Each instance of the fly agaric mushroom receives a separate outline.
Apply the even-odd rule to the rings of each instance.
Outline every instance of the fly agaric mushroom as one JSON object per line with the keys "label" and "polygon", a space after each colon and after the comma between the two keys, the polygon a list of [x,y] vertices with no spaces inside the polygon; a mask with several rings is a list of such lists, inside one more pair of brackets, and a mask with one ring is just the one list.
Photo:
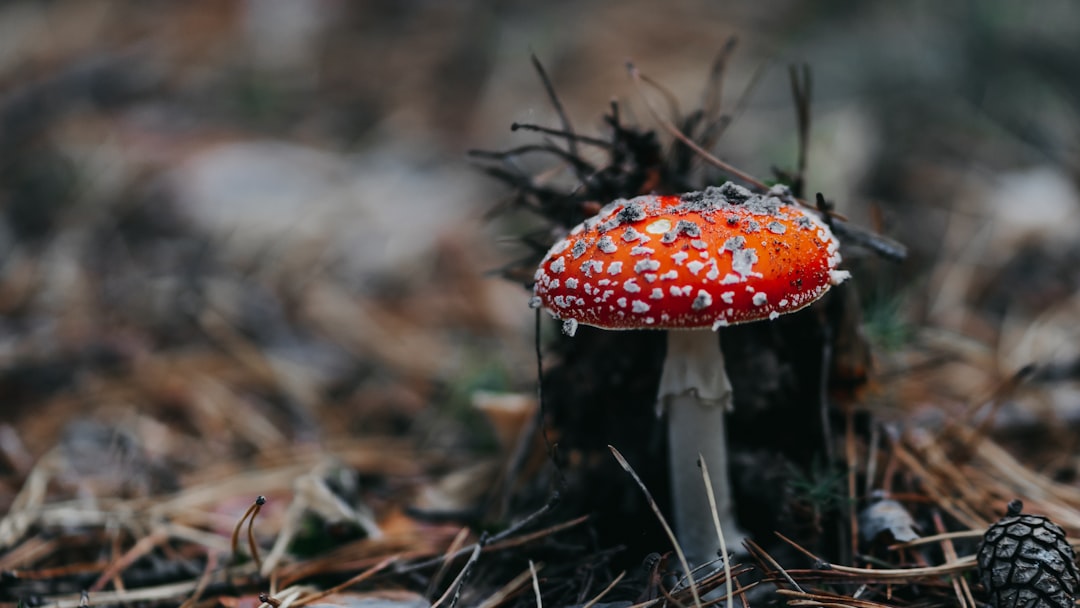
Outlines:
{"label": "fly agaric mushroom", "polygon": [[580,323],[606,329],[667,329],[667,351],[657,398],[658,414],[668,413],[672,507],[678,540],[692,563],[701,564],[715,557],[719,546],[701,474],[695,465],[699,452],[706,462],[717,501],[720,523],[728,538],[741,534],[735,523],[728,473],[724,417],[732,406],[731,390],[716,330],[728,325],[775,318],[807,306],[850,275],[836,268],[841,260],[838,240],[816,215],[782,201],[788,191],[780,185],[762,196],[730,183],[700,192],[671,196],[645,196],[612,202],[578,226],[550,249],[536,273],[532,307],[545,307],[563,323],[563,331],[572,337]]}

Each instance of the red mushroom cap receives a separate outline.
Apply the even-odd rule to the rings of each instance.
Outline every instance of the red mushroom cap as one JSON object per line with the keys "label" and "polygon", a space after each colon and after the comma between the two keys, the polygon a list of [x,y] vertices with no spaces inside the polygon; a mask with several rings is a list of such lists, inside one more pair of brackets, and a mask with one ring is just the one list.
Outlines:
{"label": "red mushroom cap", "polygon": [[720,187],[674,196],[645,196],[613,202],[575,228],[551,248],[536,271],[533,306],[546,306],[556,318],[564,320],[564,329],[572,334],[578,323],[609,329],[682,329],[708,328],[773,318],[806,307],[848,276],[846,271],[837,271],[839,243],[825,224],[812,213],[781,201],[784,191],[777,188],[762,196],[730,183]]}

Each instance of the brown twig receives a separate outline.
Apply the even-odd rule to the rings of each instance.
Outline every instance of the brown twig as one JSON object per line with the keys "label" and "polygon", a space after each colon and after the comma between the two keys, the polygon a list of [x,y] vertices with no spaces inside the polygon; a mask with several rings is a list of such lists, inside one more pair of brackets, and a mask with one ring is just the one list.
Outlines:
{"label": "brown twig", "polygon": [[119,558],[109,566],[87,590],[92,593],[102,590],[107,582],[120,574],[138,559],[148,553],[167,539],[167,535],[159,531],[141,539],[137,542]]}
{"label": "brown twig", "polygon": [[823,569],[845,575],[859,575],[871,580],[911,581],[921,578],[942,576],[967,570],[975,567],[975,557],[971,555],[937,566],[913,568],[889,569],[873,569],[844,566],[830,563],[818,557],[782,534],[775,533],[780,539],[819,564]]}
{"label": "brown twig", "polygon": [[536,604],[537,608],[542,608],[543,604],[537,573],[538,569],[531,558],[528,562]]}
{"label": "brown twig", "polygon": [[259,495],[253,506],[254,508],[248,521],[247,533],[249,548],[252,557],[255,563],[256,571],[261,571],[262,563],[257,543],[254,535],[253,524],[262,507],[266,501],[266,497]]}
{"label": "brown twig", "polygon": [[511,132],[519,130],[536,132],[561,138],[572,139],[578,142],[604,148],[608,148],[612,147],[612,143],[606,140],[557,129],[542,126],[529,123],[519,123],[515,122],[511,124]]}
{"label": "brown twig", "polygon": [[582,608],[592,608],[604,598],[626,575],[626,571],[622,571],[597,595],[582,606]]}
{"label": "brown twig", "polygon": [[714,59],[711,67],[707,85],[702,103],[703,117],[706,128],[718,121],[721,115],[723,86],[724,78],[728,62],[733,54],[738,42],[737,36],[730,36],[721,50]]}
{"label": "brown twig", "polygon": [[808,151],[810,131],[812,83],[809,65],[804,63],[797,67],[793,65],[789,66],[789,80],[796,113],[796,120],[798,136],[798,144],[797,167],[791,186],[793,195],[798,198],[803,197],[808,157]]}
{"label": "brown twig", "polygon": [[[554,87],[543,66],[535,54],[531,54],[531,61],[542,82],[544,89],[558,116],[562,125],[563,130],[571,136],[567,138],[568,151],[571,157],[580,158],[578,151],[576,138],[572,136],[574,132],[569,119],[554,89]],[[578,179],[582,182],[586,182],[586,176],[582,174],[576,167],[575,170],[578,174]]]}
{"label": "brown twig", "polygon": [[715,530],[719,541],[727,594],[727,608],[733,608],[732,574],[726,541],[719,518],[715,495],[707,465],[703,457],[699,452],[697,461],[700,467],[713,520]]}
{"label": "brown twig", "polygon": [[[707,122],[700,138],[702,145],[705,149],[712,149],[730,124],[749,107],[749,103],[753,92],[771,66],[771,59],[759,64],[752,74],[750,79],[739,95],[731,112],[721,116],[717,116],[714,120]],[[733,37],[730,41],[733,50],[735,41]]]}
{"label": "brown twig", "polygon": [[240,532],[245,522],[248,522],[248,534],[249,550],[250,550],[257,569],[261,567],[261,561],[258,553],[257,546],[254,540],[253,525],[254,519],[266,501],[265,496],[260,495],[245,512],[234,528],[230,543],[233,562],[237,561],[239,553],[239,542]]}
{"label": "brown twig", "polygon": [[532,569],[527,569],[520,573],[479,604],[478,603],[477,608],[495,608],[501,604],[531,579],[532,575]]}
{"label": "brown twig", "polygon": [[[971,591],[966,579],[962,577],[950,576],[949,578],[951,582],[959,604],[960,608],[975,608],[977,605],[972,596]],[[951,561],[957,561],[958,557],[951,539],[946,538],[941,541],[942,549],[946,560]],[[934,510],[932,518],[936,529],[940,535],[945,532],[945,527],[939,511]]]}
{"label": "brown twig", "polygon": [[216,552],[209,550],[206,553],[206,562],[202,573],[197,581],[197,584],[190,597],[181,604],[179,608],[192,608],[199,600],[209,584],[213,573],[217,567],[218,561],[218,556]]}
{"label": "brown twig", "polygon": [[687,575],[692,596],[696,607],[701,608],[701,599],[697,588],[697,584],[692,574],[692,570],[678,541],[648,489],[633,469],[618,450],[609,444],[609,449],[622,468],[630,475],[646,497],[648,503],[671,542],[678,558]]}
{"label": "brown twig", "polygon": [[787,605],[794,606],[840,607],[847,608],[893,608],[887,604],[853,598],[853,597],[821,592],[811,593],[778,588],[777,593],[786,598],[790,598]]}
{"label": "brown twig", "polygon": [[774,558],[765,551],[751,539],[747,539],[743,542],[752,555],[759,563],[763,571],[770,574],[777,573],[795,589],[800,591],[804,590],[802,588]]}
{"label": "brown twig", "polygon": [[682,120],[682,112],[680,108],[677,96],[672,91],[648,76],[644,74],[638,73],[641,82],[650,86],[658,92],[664,99],[668,106],[668,109],[671,115],[671,120],[678,122]]}
{"label": "brown twig", "polygon": [[[522,545],[537,539],[546,537],[581,524],[589,519],[590,515],[584,515],[577,518],[530,533],[511,538],[504,538],[503,533],[493,536],[482,549],[486,551],[497,551]],[[409,572],[426,568],[442,563],[444,557],[440,556],[435,558],[426,560],[398,568],[397,572]],[[450,559],[456,559],[472,552],[478,547],[480,543],[474,543],[459,550],[452,555]],[[503,539],[496,541],[497,537]]]}
{"label": "brown twig", "polygon": [[462,547],[469,534],[469,527],[462,527],[444,553],[442,563],[430,580],[428,586],[425,596],[429,597],[433,595],[438,587],[441,583],[444,575],[449,569],[452,563],[452,558]]}
{"label": "brown twig", "polygon": [[461,592],[467,580],[480,556],[482,550],[487,541],[486,535],[482,535],[480,539],[474,546],[469,558],[455,579],[440,598],[433,603],[431,608],[437,608],[441,605],[448,599],[450,599],[449,608],[454,608],[460,599]]}
{"label": "brown twig", "polygon": [[302,598],[292,604],[298,608],[320,600],[328,596],[341,591],[370,578],[386,568],[400,558],[395,554],[383,560],[371,568],[351,578],[340,584],[322,591]]}
{"label": "brown twig", "polygon": [[680,131],[676,126],[669,121],[661,117],[654,107],[649,102],[643,91],[640,90],[640,83],[644,81],[639,71],[631,62],[626,65],[632,80],[644,100],[646,108],[649,113],[664,130],[684,144],[711,164],[761,191],[765,191],[769,188],[761,181],[714,156]]}

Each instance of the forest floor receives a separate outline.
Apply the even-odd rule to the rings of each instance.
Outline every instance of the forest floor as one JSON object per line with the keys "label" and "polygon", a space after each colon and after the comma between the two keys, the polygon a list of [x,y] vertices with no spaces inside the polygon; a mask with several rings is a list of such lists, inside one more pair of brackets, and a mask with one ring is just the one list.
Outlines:
{"label": "forest floor", "polygon": [[[630,606],[716,604],[730,596],[746,605],[976,607],[990,598],[974,566],[980,539],[1015,498],[1080,539],[1080,115],[1075,8],[1018,9],[994,2],[911,14],[861,5],[811,14],[797,3],[777,1],[723,11],[680,1],[661,14],[642,1],[533,7],[528,3],[369,3],[85,0],[77,3],[10,2],[0,11],[0,367],[0,606]],[[557,323],[529,309],[531,272],[546,246],[612,198],[697,189],[732,177],[679,144],[663,122],[668,118],[727,162],[766,182],[795,182],[806,200],[822,192],[842,230],[841,253],[854,278],[818,305],[780,322],[722,330],[736,391],[731,468],[739,519],[753,539],[727,563],[685,578],[660,519],[668,504],[665,432],[652,407],[664,348],[659,331],[559,334]],[[536,53],[563,113],[529,59]],[[589,142],[570,145],[564,118]],[[543,126],[548,134],[510,128],[514,122]],[[645,80],[627,76],[630,58]]]}

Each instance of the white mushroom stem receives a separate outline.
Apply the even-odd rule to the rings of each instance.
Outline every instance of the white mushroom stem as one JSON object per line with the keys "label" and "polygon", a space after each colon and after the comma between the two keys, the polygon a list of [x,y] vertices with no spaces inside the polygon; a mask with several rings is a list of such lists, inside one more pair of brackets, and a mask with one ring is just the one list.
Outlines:
{"label": "white mushroom stem", "polygon": [[732,388],[726,372],[717,334],[708,330],[668,330],[668,350],[663,369],[658,394],[658,405],[668,412],[671,497],[674,523],[677,538],[691,565],[699,565],[715,559],[720,546],[701,471],[697,464],[699,453],[706,462],[716,500],[719,519],[729,551],[738,546],[743,534],[736,525],[728,473],[728,458],[726,444],[725,416],[732,406]]}

